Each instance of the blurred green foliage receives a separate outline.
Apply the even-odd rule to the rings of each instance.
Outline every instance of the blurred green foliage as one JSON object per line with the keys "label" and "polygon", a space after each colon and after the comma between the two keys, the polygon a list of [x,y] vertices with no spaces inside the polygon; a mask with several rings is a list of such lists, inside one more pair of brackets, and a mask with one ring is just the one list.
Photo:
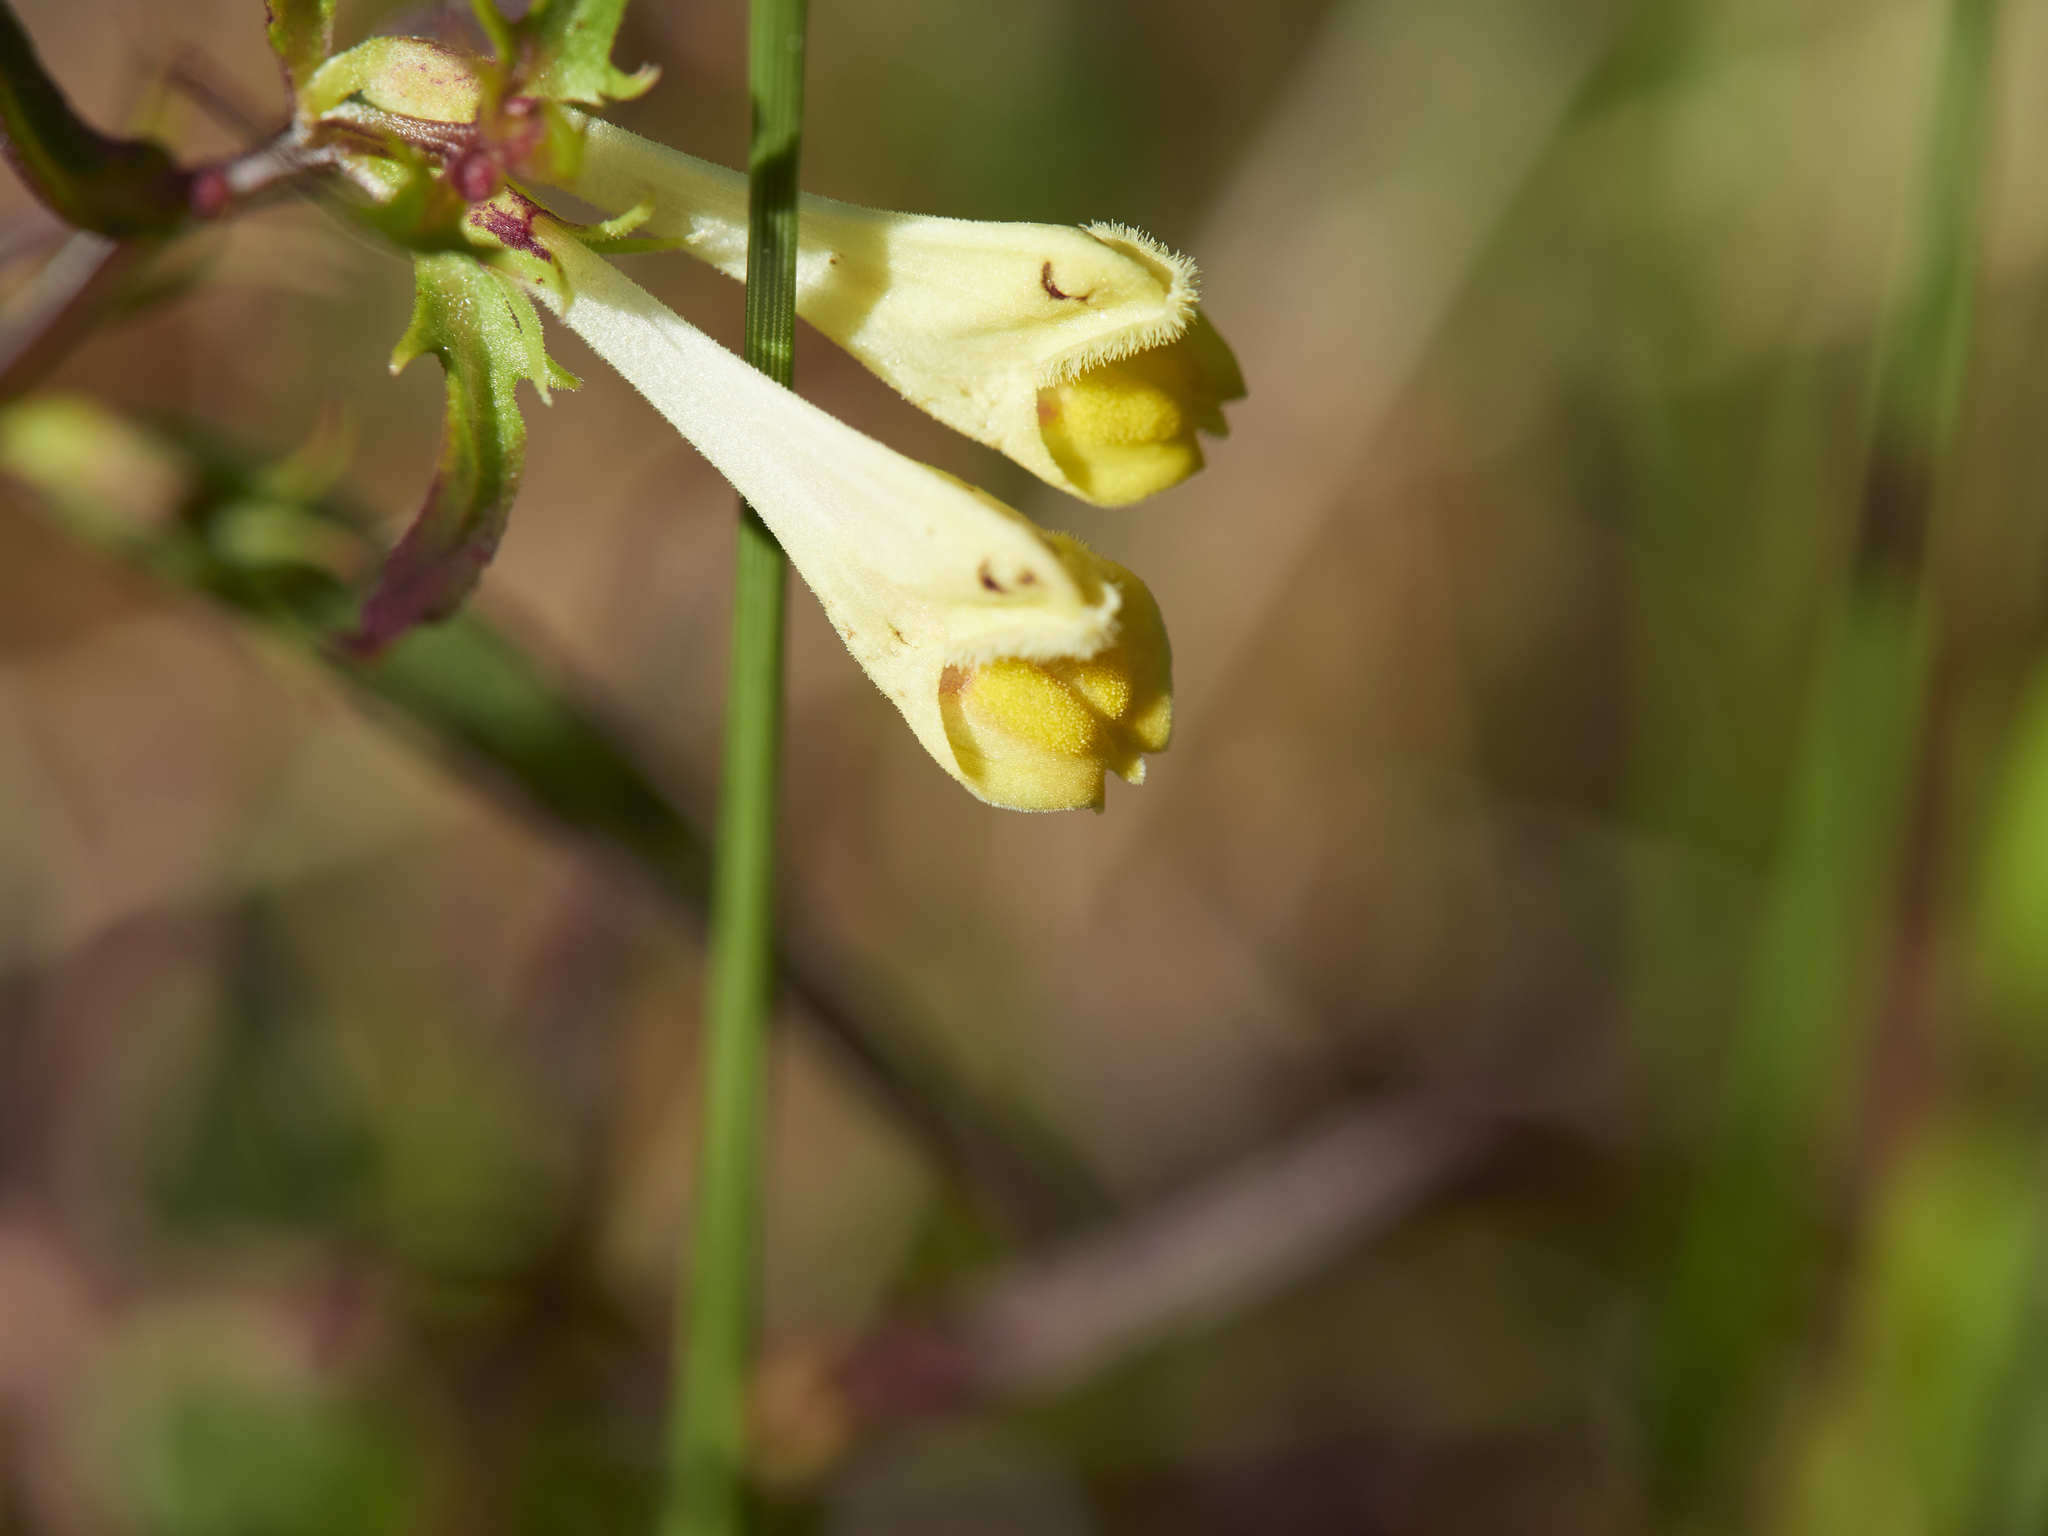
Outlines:
{"label": "blurred green foliage", "polygon": [[392,1426],[363,1405],[335,1405],[294,1393],[243,1392],[201,1380],[144,1407],[122,1450],[130,1513],[141,1528],[177,1536],[373,1536],[406,1530],[417,1515],[407,1494],[408,1457]]}

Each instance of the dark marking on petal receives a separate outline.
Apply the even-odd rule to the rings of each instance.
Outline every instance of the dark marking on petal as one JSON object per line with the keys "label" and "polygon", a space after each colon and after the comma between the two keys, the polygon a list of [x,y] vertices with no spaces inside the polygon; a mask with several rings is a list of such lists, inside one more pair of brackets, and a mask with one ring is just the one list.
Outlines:
{"label": "dark marking on petal", "polygon": [[1007,590],[992,572],[990,560],[983,560],[978,569],[979,583],[985,590],[996,593],[1003,593]]}
{"label": "dark marking on petal", "polygon": [[1088,294],[1070,294],[1062,291],[1053,280],[1053,263],[1049,259],[1043,263],[1041,270],[1041,287],[1054,300],[1069,300],[1085,303],[1088,298]]}
{"label": "dark marking on petal", "polygon": [[899,644],[907,644],[907,639],[898,627],[892,623],[889,627],[891,634]]}
{"label": "dark marking on petal", "polygon": [[1019,574],[1016,579],[1017,585],[1025,587],[1037,584],[1039,577],[1035,571],[1027,569]]}
{"label": "dark marking on petal", "polygon": [[554,255],[533,233],[534,220],[542,210],[537,205],[513,192],[510,197],[519,205],[518,211],[502,207],[496,202],[481,203],[472,208],[468,220],[475,226],[488,232],[507,247],[553,262]]}

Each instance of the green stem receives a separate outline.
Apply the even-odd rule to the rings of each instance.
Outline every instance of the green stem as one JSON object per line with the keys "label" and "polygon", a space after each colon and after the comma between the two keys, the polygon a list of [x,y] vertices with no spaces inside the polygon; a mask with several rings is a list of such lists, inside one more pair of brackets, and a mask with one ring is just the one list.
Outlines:
{"label": "green stem", "polygon": [[[742,1529],[746,1393],[757,1287],[762,1108],[773,972],[773,851],[779,760],[786,561],[773,538],[751,509],[743,509],[739,532],[722,787],[713,889],[702,1133],[690,1254],[691,1284],[677,1311],[674,1424],[665,1536],[727,1536]],[[753,103],[745,351],[748,361],[786,386],[791,380],[794,331],[797,171],[801,129],[806,0],[751,0],[750,84]]]}

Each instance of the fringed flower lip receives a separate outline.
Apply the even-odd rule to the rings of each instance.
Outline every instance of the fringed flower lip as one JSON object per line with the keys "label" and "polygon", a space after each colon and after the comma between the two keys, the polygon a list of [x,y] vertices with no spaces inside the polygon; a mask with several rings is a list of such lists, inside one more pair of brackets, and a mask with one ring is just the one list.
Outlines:
{"label": "fringed flower lip", "polygon": [[[1246,393],[1235,358],[1200,310],[1195,264],[1135,230],[1114,223],[1075,227],[977,221],[883,212],[807,195],[799,200],[798,313],[915,404],[945,424],[1002,452],[1049,483],[1099,505],[1124,505],[1177,483],[1203,466],[1199,434],[1227,435],[1222,406]],[[577,118],[587,135],[575,171],[562,186],[601,208],[650,210],[638,233],[679,246],[737,280],[746,275],[747,183],[744,175],[638,137],[601,119]]]}
{"label": "fringed flower lip", "polygon": [[1165,749],[1171,732],[1171,656],[1157,607],[1136,577],[1064,535],[1046,532],[990,495],[867,437],[770,380],[674,314],[554,221],[542,219],[535,230],[551,251],[567,294],[536,283],[532,292],[645,396],[740,492],[767,523],[861,666],[895,704],[926,751],[969,791],[990,804],[1027,811],[1101,807],[1106,773],[1141,782],[1145,754]]}

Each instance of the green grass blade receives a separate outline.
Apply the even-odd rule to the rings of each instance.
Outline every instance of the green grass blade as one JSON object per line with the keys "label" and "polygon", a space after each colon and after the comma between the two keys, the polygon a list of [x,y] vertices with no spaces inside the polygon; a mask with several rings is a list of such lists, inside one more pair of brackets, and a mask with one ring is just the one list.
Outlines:
{"label": "green grass blade", "polygon": [[1925,794],[1940,725],[1929,694],[1936,626],[1922,571],[1937,486],[1954,435],[1968,353],[1996,0],[1952,0],[1934,97],[1911,266],[1878,343],[1871,388],[1870,447],[1859,507],[1855,556],[1828,620],[1788,802],[1750,957],[1748,982],[1700,1175],[1686,1207],[1657,1324],[1649,1396],[1651,1472],[1668,1511],[1695,1511],[1742,1497],[1734,1474],[1769,1426],[1785,1363],[1819,1295],[1823,1222],[1844,1116],[1858,1093],[1887,965],[1899,886],[1927,857],[1916,799]]}

